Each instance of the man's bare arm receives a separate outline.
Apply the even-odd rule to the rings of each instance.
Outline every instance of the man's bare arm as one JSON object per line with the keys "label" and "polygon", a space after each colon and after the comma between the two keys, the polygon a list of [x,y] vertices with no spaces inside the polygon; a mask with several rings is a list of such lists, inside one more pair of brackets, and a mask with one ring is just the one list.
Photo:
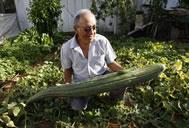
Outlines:
{"label": "man's bare arm", "polygon": [[67,83],[71,83],[72,82],[72,78],[73,72],[72,68],[68,68],[70,69],[65,69],[64,72],[64,83],[66,84]]}

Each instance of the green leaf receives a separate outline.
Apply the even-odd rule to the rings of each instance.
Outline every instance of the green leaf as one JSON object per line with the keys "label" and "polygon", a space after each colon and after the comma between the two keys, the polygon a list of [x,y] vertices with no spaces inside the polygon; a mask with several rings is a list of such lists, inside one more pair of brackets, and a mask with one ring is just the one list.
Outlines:
{"label": "green leaf", "polygon": [[174,67],[174,69],[178,71],[181,70],[182,70],[182,61],[178,60],[177,60],[173,67]]}
{"label": "green leaf", "polygon": [[184,54],[187,55],[185,56],[189,57],[189,52]]}
{"label": "green leaf", "polygon": [[189,58],[188,58],[184,56],[182,56],[182,58],[185,63],[189,63]]}
{"label": "green leaf", "polygon": [[12,109],[13,107],[17,105],[17,103],[15,102],[11,102],[13,103],[8,104],[8,109]]}
{"label": "green leaf", "polygon": [[7,127],[14,128],[16,127],[13,121],[9,121],[6,125]]}
{"label": "green leaf", "polygon": [[17,106],[13,108],[12,111],[12,112],[15,117],[18,116],[19,112],[20,114],[21,108]]}
{"label": "green leaf", "polygon": [[182,109],[180,99],[177,104],[178,107],[181,111]]}
{"label": "green leaf", "polygon": [[27,106],[26,105],[26,104],[22,102],[19,104],[23,107]]}
{"label": "green leaf", "polygon": [[4,113],[1,117],[0,115],[1,120],[3,120],[3,122],[7,123],[11,121],[10,117],[6,114],[8,113]]}
{"label": "green leaf", "polygon": [[170,80],[169,76],[168,78],[167,75],[165,73],[161,73],[160,76],[160,78],[163,78],[167,80]]}

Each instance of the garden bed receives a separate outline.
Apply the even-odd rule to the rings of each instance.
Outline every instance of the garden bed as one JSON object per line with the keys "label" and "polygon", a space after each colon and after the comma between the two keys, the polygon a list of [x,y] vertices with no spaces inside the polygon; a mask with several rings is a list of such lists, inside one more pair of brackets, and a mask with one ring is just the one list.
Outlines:
{"label": "garden bed", "polygon": [[[179,45],[175,42],[166,42],[153,40],[146,38],[130,39],[122,38],[118,38],[111,36],[109,38],[115,50],[118,57],[117,59],[125,69],[132,67],[142,67],[147,64],[162,63],[166,65],[166,70],[156,79],[145,83],[141,83],[140,87],[127,89],[127,93],[125,95],[125,102],[120,102],[116,104],[112,104],[108,98],[106,93],[92,97],[87,110],[79,112],[72,111],[63,98],[48,98],[34,103],[29,106],[25,106],[26,100],[33,95],[43,89],[63,83],[63,72],[60,65],[60,57],[59,55],[61,43],[70,38],[70,36],[63,34],[62,39],[58,39],[59,42],[52,45],[48,37],[44,37],[46,42],[37,43],[38,39],[35,33],[31,34],[32,29],[30,31],[23,33],[18,37],[12,40],[7,40],[1,48],[0,51],[0,72],[1,70],[0,79],[1,92],[0,95],[1,102],[0,117],[0,126],[4,127],[5,126],[9,127],[13,126],[22,127],[26,126],[29,127],[40,127],[46,125],[50,125],[50,127],[62,128],[65,127],[108,127],[115,125],[121,127],[150,127],[157,128],[161,127],[169,128],[176,127],[181,128],[188,127],[189,121],[189,51],[188,45],[183,42]],[[4,87],[7,82],[11,81],[16,76],[16,80],[14,79],[14,85],[9,92],[3,91],[2,87]]]}

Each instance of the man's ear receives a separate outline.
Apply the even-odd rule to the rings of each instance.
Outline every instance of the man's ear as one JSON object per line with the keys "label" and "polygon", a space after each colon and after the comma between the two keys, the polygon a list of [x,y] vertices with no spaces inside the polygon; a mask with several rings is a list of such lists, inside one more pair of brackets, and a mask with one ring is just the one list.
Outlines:
{"label": "man's ear", "polygon": [[73,27],[75,31],[77,30],[76,26]]}
{"label": "man's ear", "polygon": [[74,27],[75,33],[78,33],[79,29],[78,27]]}

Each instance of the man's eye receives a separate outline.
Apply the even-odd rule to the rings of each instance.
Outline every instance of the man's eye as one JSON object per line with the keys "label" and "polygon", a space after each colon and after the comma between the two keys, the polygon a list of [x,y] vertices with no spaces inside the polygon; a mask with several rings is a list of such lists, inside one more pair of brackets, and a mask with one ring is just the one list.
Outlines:
{"label": "man's eye", "polygon": [[93,31],[96,30],[96,26],[95,25],[91,27],[88,27],[84,28],[85,33],[86,32],[90,32],[92,29]]}

